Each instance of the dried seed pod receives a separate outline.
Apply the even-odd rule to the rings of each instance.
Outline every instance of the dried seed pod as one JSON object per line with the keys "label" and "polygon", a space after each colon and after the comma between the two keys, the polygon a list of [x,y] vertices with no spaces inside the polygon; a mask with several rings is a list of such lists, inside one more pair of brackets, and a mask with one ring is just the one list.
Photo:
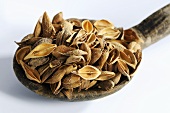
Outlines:
{"label": "dried seed pod", "polygon": [[81,25],[81,21],[80,20],[75,18],[71,18],[71,19],[66,20],[71,23],[73,26],[81,28],[79,27],[83,27]]}
{"label": "dried seed pod", "polygon": [[26,55],[30,52],[31,48],[30,46],[27,46],[23,47],[18,50],[17,49],[16,55],[16,59],[18,64],[20,64],[20,61],[23,60]]}
{"label": "dried seed pod", "polygon": [[117,83],[119,82],[121,77],[121,73],[119,72],[117,73],[116,73],[115,77],[111,79],[115,84],[119,84]]}
{"label": "dried seed pod", "polygon": [[31,80],[35,81],[39,83],[41,83],[40,76],[37,70],[33,69],[26,64],[21,60],[20,61],[21,65],[25,72],[26,77]]}
{"label": "dried seed pod", "polygon": [[98,80],[93,80],[88,84],[90,85],[86,86],[85,90],[87,90],[92,87],[96,85],[97,81]]}
{"label": "dried seed pod", "polygon": [[29,39],[28,40],[19,42],[14,42],[17,44],[21,47],[28,46],[30,46],[34,44],[43,37],[33,37]]}
{"label": "dried seed pod", "polygon": [[52,44],[52,41],[54,41],[50,38],[42,38],[37,41],[36,42],[32,47],[32,49],[39,45],[40,44],[45,43]]}
{"label": "dried seed pod", "polygon": [[101,71],[95,67],[90,65],[87,65],[78,70],[78,75],[84,79],[87,80],[92,80],[97,78],[101,73]]}
{"label": "dried seed pod", "polygon": [[101,30],[96,34],[98,35],[102,35],[104,39],[117,39],[119,36],[121,32],[117,29],[107,28],[105,28]]}
{"label": "dried seed pod", "polygon": [[73,55],[78,56],[86,55],[89,54],[85,51],[78,49],[74,49],[74,50],[66,52],[67,53],[61,53],[64,55],[69,56]]}
{"label": "dried seed pod", "polygon": [[85,65],[85,61],[86,62],[83,56],[79,56],[71,55],[73,56],[68,57],[65,63],[65,64],[69,64],[74,63],[81,64]]}
{"label": "dried seed pod", "polygon": [[85,30],[87,33],[91,33],[93,31],[93,27],[92,23],[88,20],[84,20],[82,23],[82,27],[84,31]]}
{"label": "dried seed pod", "polygon": [[48,62],[49,61],[49,57],[43,57],[39,58],[35,58],[31,59],[28,63],[31,67],[35,68],[44,64]]}
{"label": "dried seed pod", "polygon": [[112,89],[115,85],[115,83],[111,80],[106,80],[108,81],[103,81],[99,83],[98,84],[98,88],[100,89],[107,90],[107,91]]}
{"label": "dried seed pod", "polygon": [[37,46],[26,56],[25,56],[24,60],[26,60],[32,58],[37,58],[46,56],[50,54],[57,46],[54,44],[43,43]]}
{"label": "dried seed pod", "polygon": [[134,54],[128,50],[126,48],[124,51],[120,51],[120,58],[130,66],[131,66],[134,70],[137,64],[137,61]]}
{"label": "dried seed pod", "polygon": [[62,86],[66,89],[71,89],[79,87],[81,85],[80,76],[73,74],[68,75],[66,78],[63,79],[62,84],[63,82]]}
{"label": "dried seed pod", "polygon": [[108,61],[107,59],[108,64],[114,64],[119,58],[120,52],[116,49],[112,49],[109,54]]}
{"label": "dried seed pod", "polygon": [[91,59],[89,64],[91,65],[95,63],[101,56],[102,54],[102,50],[99,48],[92,48],[91,51]]}
{"label": "dried seed pod", "polygon": [[99,60],[98,61],[99,67],[98,65],[99,69],[102,69],[109,56],[109,51],[105,50],[104,50]]}
{"label": "dried seed pod", "polygon": [[99,30],[103,29],[104,28],[114,28],[114,25],[110,22],[107,20],[101,19],[103,20],[97,20],[94,24],[95,27]]}
{"label": "dried seed pod", "polygon": [[122,61],[120,59],[117,63],[117,66],[120,73],[121,73],[128,78],[129,81],[131,79],[129,73],[129,69],[127,65],[125,65],[127,64]]}
{"label": "dried seed pod", "polygon": [[90,80],[81,79],[81,84],[78,91],[80,92],[80,91],[84,89],[88,89],[90,85]]}
{"label": "dried seed pod", "polygon": [[67,51],[71,51],[75,49],[76,48],[68,47],[65,45],[60,45],[59,47],[58,45],[52,53],[52,55],[56,57],[57,58],[61,57],[62,55],[63,54],[69,52]]}
{"label": "dried seed pod", "polygon": [[55,30],[51,22],[49,17],[46,12],[44,12],[42,20],[42,25],[43,37],[50,37],[55,34]]}
{"label": "dried seed pod", "polygon": [[134,41],[132,42],[130,42],[128,46],[128,48],[132,53],[136,53],[138,51],[136,50],[141,50],[141,45]]}
{"label": "dried seed pod", "polygon": [[96,39],[96,35],[93,33],[91,33],[88,37],[86,42],[89,46],[94,43]]}
{"label": "dried seed pod", "polygon": [[89,64],[91,59],[91,50],[87,43],[82,43],[81,47],[79,48],[82,50],[87,52],[87,55],[84,55],[85,59],[86,59],[86,64]]}
{"label": "dried seed pod", "polygon": [[40,20],[39,19],[35,27],[34,31],[33,35],[34,33],[34,37],[39,37],[41,33],[42,27]]}
{"label": "dried seed pod", "polygon": [[60,91],[64,88],[61,88],[61,81],[59,82],[54,84],[50,84],[51,92],[52,90],[53,94],[55,94],[56,95],[60,93]]}
{"label": "dried seed pod", "polygon": [[64,13],[60,12],[54,16],[52,22],[53,24],[57,24],[62,22],[64,19],[63,18],[63,14]]}
{"label": "dried seed pod", "polygon": [[49,63],[50,68],[52,68],[57,67],[57,68],[61,66],[64,61],[63,59],[56,59],[52,61]]}
{"label": "dried seed pod", "polygon": [[116,74],[114,72],[106,71],[102,71],[98,78],[96,78],[96,80],[103,81],[108,80],[114,77],[115,77]]}
{"label": "dried seed pod", "polygon": [[71,89],[65,90],[67,89],[63,90],[62,91],[69,100],[71,100],[73,96],[73,89]]}

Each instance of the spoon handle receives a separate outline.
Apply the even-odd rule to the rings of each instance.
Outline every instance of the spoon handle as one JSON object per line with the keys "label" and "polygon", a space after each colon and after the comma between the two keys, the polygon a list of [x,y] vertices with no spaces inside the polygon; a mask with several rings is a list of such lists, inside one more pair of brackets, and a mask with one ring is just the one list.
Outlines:
{"label": "spoon handle", "polygon": [[158,41],[163,38],[169,34],[170,34],[170,4],[169,4],[164,7],[160,9],[148,17],[139,24],[131,28],[133,29],[133,30],[137,32],[137,33],[144,41],[144,43],[142,45],[142,49],[144,49],[154,43]]}

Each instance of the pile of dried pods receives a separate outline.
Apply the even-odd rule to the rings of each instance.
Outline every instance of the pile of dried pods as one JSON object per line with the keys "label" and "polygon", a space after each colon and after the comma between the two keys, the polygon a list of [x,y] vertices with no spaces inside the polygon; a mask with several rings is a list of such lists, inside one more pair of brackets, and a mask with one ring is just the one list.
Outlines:
{"label": "pile of dried pods", "polygon": [[64,20],[61,12],[54,16],[51,23],[50,19],[45,11],[42,18],[39,19],[34,30],[34,33],[26,36],[19,42],[15,42],[20,46],[16,53],[16,60],[22,67],[25,72],[26,77],[31,80],[37,82],[41,84],[49,84],[49,87],[55,95],[62,93],[66,95],[70,100],[73,91],[81,92],[83,90],[89,90],[93,89],[100,90],[108,90],[112,89],[115,85],[119,84],[123,80],[130,80],[137,68],[141,60],[141,48],[140,44],[142,41],[132,29],[124,30],[121,28],[117,28],[110,22],[106,20],[88,20],[70,19]]}

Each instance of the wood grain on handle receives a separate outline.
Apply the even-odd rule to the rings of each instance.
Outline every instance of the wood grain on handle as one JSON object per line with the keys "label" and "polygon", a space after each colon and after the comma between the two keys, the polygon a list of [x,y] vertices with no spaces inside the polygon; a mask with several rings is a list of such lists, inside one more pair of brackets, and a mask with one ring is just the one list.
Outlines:
{"label": "wood grain on handle", "polygon": [[143,42],[142,47],[143,49],[156,42],[163,38],[169,34],[170,34],[170,4],[167,5],[154,13],[144,20],[139,24],[131,28],[136,31],[140,37],[144,40],[144,44]]}

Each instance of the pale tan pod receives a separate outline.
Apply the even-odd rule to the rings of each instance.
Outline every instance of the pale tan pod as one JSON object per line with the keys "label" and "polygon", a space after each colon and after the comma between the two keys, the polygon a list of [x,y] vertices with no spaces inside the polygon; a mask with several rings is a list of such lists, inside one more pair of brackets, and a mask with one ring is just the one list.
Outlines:
{"label": "pale tan pod", "polygon": [[31,39],[32,38],[34,38],[34,34],[29,34],[25,36],[21,41],[21,42],[25,42]]}
{"label": "pale tan pod", "polygon": [[82,89],[87,89],[90,85],[90,80],[81,79],[81,84],[78,90],[79,93]]}
{"label": "pale tan pod", "polygon": [[66,89],[62,90],[62,91],[69,100],[71,100],[73,95],[73,89]]}
{"label": "pale tan pod", "polygon": [[33,35],[34,33],[34,37],[39,37],[41,33],[42,27],[40,20],[39,19],[35,27],[34,31]]}
{"label": "pale tan pod", "polygon": [[122,61],[120,59],[117,63],[117,65],[119,72],[128,78],[129,81],[131,79],[129,73],[129,69],[127,65],[125,65],[127,64]]}
{"label": "pale tan pod", "polygon": [[23,47],[18,50],[17,49],[16,55],[16,59],[18,64],[20,64],[20,60],[23,60],[26,55],[30,52],[31,48],[30,46],[27,46]]}
{"label": "pale tan pod", "polygon": [[22,61],[21,59],[20,62],[23,69],[25,72],[26,77],[31,80],[35,81],[39,83],[41,83],[40,76],[40,75],[37,70],[33,69]]}
{"label": "pale tan pod", "polygon": [[98,35],[102,35],[104,39],[117,39],[121,33],[118,29],[106,28],[105,28],[101,30],[96,34]]}
{"label": "pale tan pod", "polygon": [[132,53],[136,53],[138,51],[136,50],[141,50],[141,45],[134,41],[132,42],[130,42],[128,46],[128,48]]}
{"label": "pale tan pod", "polygon": [[114,25],[110,22],[107,20],[101,19],[103,20],[97,20],[94,24],[95,27],[99,30],[103,29],[104,28],[114,28]]}
{"label": "pale tan pod", "polygon": [[34,48],[40,44],[45,43],[52,44],[52,40],[53,41],[51,38],[43,38],[43,37],[37,41],[33,44],[32,49]]}
{"label": "pale tan pod", "polygon": [[50,68],[59,67],[61,66],[64,61],[61,59],[56,59],[52,61],[49,63]]}
{"label": "pale tan pod", "polygon": [[96,80],[103,81],[108,80],[114,77],[115,77],[116,74],[114,72],[108,71],[102,71],[98,78],[96,78]]}
{"label": "pale tan pod", "polygon": [[81,77],[86,80],[93,80],[97,78],[101,73],[101,71],[99,69],[95,67],[90,65],[87,65],[85,66],[80,69],[79,69],[77,74]]}
{"label": "pale tan pod", "polygon": [[63,54],[63,55],[72,56],[70,55],[80,56],[89,54],[85,51],[79,49],[75,49],[71,51],[69,51]]}
{"label": "pale tan pod", "polygon": [[82,27],[84,31],[85,30],[87,33],[91,33],[93,31],[93,27],[92,23],[88,20],[84,20],[82,23]]}
{"label": "pale tan pod", "polygon": [[71,18],[66,21],[70,22],[73,26],[79,27],[82,27],[81,22],[79,19],[73,18]]}
{"label": "pale tan pod", "polygon": [[87,90],[95,85],[96,85],[97,81],[98,80],[92,80],[89,84],[85,89],[86,90]]}
{"label": "pale tan pod", "polygon": [[24,60],[26,60],[32,58],[36,58],[43,57],[48,55],[57,47],[56,44],[53,44],[43,43],[37,46],[26,56],[25,56]]}
{"label": "pale tan pod", "polygon": [[96,35],[93,33],[91,33],[87,38],[86,44],[87,43],[89,45],[90,45],[95,42],[96,38]]}

